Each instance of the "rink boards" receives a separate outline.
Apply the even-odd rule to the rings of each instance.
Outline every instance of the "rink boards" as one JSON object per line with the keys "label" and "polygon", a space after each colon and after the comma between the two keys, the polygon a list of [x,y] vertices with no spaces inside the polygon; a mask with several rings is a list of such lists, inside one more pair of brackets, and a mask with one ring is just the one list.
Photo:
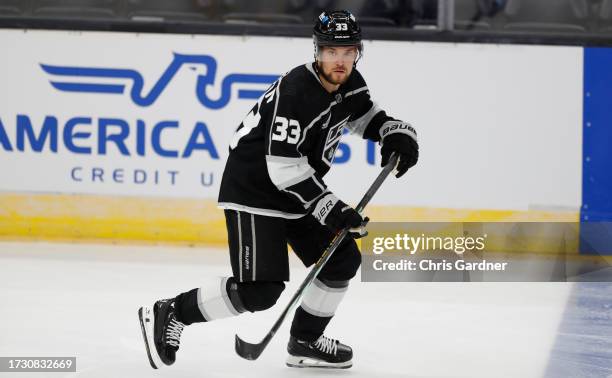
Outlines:
{"label": "rink boards", "polygon": [[[289,69],[312,59],[312,42],[308,39],[288,38],[82,32],[1,30],[0,44],[13,46],[2,62],[0,96],[0,166],[4,167],[0,181],[0,236],[7,238],[82,239],[218,244],[226,242],[223,212],[214,206],[232,133],[259,96],[275,78]],[[609,132],[599,126],[611,119],[602,107],[607,88],[599,82],[610,52],[572,47],[365,41],[365,56],[358,67],[368,82],[371,95],[391,116],[411,122],[419,133],[421,155],[420,164],[401,180],[386,182],[368,212],[378,221],[397,220],[518,221],[522,220],[573,221],[594,219],[610,219],[608,167],[612,159],[601,145]],[[340,197],[355,204],[379,170],[378,146],[346,135],[335,157],[335,166],[326,181]]]}

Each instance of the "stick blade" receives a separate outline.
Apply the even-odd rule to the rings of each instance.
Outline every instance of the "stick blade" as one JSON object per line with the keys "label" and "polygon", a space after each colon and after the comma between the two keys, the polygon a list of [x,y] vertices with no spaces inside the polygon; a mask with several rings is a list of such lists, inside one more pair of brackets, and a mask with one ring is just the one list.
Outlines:
{"label": "stick blade", "polygon": [[238,355],[243,358],[249,360],[256,360],[261,354],[265,346],[265,343],[253,344],[243,341],[237,334],[235,337],[235,350]]}

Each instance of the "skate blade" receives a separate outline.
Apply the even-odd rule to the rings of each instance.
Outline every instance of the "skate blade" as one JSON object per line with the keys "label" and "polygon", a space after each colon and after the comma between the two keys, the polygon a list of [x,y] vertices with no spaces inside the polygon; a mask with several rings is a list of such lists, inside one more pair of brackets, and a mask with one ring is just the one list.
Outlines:
{"label": "skate blade", "polygon": [[324,361],[306,357],[296,356],[289,355],[286,361],[286,365],[289,367],[298,368],[308,368],[331,369],[347,369],[352,367],[352,360],[347,361],[338,363],[332,363]]}
{"label": "skate blade", "polygon": [[138,314],[143,337],[146,349],[147,354],[150,364],[152,368],[157,369],[163,365],[161,360],[157,354],[154,339],[154,320],[153,311],[152,307],[147,306],[143,306],[138,310]]}

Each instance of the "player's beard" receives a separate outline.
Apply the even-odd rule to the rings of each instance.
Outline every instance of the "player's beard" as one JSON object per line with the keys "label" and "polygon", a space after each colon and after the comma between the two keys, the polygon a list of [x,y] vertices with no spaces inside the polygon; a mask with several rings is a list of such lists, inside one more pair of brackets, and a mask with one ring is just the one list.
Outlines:
{"label": "player's beard", "polygon": [[325,80],[330,83],[334,85],[341,85],[345,83],[350,75],[351,71],[350,67],[345,70],[345,74],[342,80],[334,80],[332,77],[333,72],[331,72],[334,68],[331,69],[329,73],[324,70],[322,63],[319,60],[317,63],[318,71]]}

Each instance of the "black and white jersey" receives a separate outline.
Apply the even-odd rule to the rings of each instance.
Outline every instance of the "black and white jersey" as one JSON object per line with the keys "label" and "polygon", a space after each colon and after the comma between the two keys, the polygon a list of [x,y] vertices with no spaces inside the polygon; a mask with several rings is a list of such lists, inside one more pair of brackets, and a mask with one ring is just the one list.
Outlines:
{"label": "black and white jersey", "polygon": [[359,72],[354,68],[346,83],[333,93],[327,92],[322,85],[312,63],[297,67],[281,77],[265,92],[239,126],[230,143],[230,151],[221,182],[218,207],[263,215],[295,219],[307,214],[309,207],[323,194],[329,191],[323,179],[331,166],[344,129],[367,139],[377,141],[381,139],[379,132],[385,122],[394,121],[371,100],[367,85]]}

